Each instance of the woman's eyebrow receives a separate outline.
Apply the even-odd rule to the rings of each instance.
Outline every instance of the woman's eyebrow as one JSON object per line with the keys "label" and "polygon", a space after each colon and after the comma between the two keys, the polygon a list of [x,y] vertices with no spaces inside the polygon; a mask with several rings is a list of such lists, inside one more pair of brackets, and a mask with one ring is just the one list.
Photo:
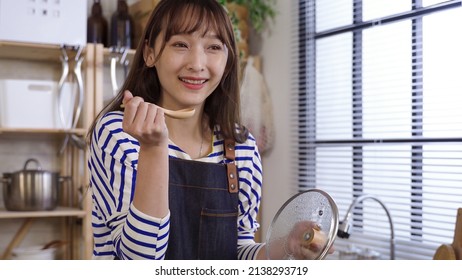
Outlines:
{"label": "woman's eyebrow", "polygon": [[209,39],[218,40],[223,43],[224,43],[222,39],[216,34],[206,34],[205,33],[204,38]]}
{"label": "woman's eyebrow", "polygon": [[[209,39],[215,39],[220,41],[223,42],[219,35],[214,33],[206,32],[208,33],[203,34],[202,38]],[[175,36],[192,36],[192,33],[189,33],[184,32],[180,33],[177,33],[172,35],[171,38]]]}

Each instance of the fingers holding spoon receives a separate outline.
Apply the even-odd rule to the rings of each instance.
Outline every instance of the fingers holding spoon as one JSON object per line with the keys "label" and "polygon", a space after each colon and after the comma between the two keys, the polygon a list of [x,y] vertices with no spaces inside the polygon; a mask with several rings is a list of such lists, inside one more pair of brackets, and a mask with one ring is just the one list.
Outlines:
{"label": "fingers holding spoon", "polygon": [[[193,116],[195,112],[195,109],[187,109],[175,110],[171,110],[160,107],[158,108],[160,108],[164,111],[165,115],[170,116],[168,117],[179,119],[183,119],[188,118]],[[120,108],[125,108],[125,105],[121,103]]]}

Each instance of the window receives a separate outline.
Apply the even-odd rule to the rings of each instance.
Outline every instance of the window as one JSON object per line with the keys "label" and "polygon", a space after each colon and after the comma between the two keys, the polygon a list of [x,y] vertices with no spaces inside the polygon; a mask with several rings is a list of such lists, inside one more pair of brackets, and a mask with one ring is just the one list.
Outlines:
{"label": "window", "polygon": [[[452,243],[457,209],[462,206],[462,1],[398,0],[300,0],[297,11],[298,37],[295,76],[298,84],[294,90],[293,111],[297,112],[297,124],[293,131],[298,168],[295,175],[301,189],[320,188],[328,192],[337,203],[341,221],[354,198],[366,194],[375,196],[386,205],[394,222],[395,259],[431,259],[439,245]],[[354,211],[353,232],[348,240],[336,238],[336,251],[345,250],[349,244],[378,251],[385,259],[389,257],[390,228],[384,210],[374,200],[366,200]]]}

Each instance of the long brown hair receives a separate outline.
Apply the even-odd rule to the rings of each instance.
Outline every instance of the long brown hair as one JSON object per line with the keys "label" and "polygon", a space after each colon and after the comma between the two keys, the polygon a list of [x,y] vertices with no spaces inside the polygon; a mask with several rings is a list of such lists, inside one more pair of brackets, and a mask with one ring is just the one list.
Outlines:
{"label": "long brown hair", "polygon": [[135,96],[140,96],[147,102],[158,104],[161,93],[161,87],[155,67],[147,67],[142,53],[146,43],[153,48],[157,37],[163,35],[163,42],[158,57],[162,54],[167,42],[174,34],[189,34],[199,31],[207,32],[209,30],[215,30],[219,39],[228,47],[228,59],[222,79],[219,85],[205,101],[204,111],[209,117],[209,125],[212,130],[215,125],[220,125],[224,138],[232,138],[237,142],[242,143],[247,139],[248,133],[247,129],[241,125],[240,114],[239,73],[238,53],[232,24],[226,11],[217,0],[161,0],[151,14],[144,31],[143,38],[138,44],[128,76],[116,97],[100,112],[90,128],[87,138],[91,142],[91,135],[98,119],[108,112],[119,110],[123,97],[123,92],[128,89]]}

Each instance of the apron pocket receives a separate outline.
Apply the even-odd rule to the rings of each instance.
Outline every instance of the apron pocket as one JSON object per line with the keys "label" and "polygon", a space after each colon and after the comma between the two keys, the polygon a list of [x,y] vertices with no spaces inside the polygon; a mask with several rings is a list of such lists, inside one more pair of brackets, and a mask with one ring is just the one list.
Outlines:
{"label": "apron pocket", "polygon": [[198,251],[199,259],[209,260],[214,259],[218,260],[231,259],[237,259],[237,218],[238,214],[237,209],[228,210],[218,209],[211,209],[203,208],[201,212],[199,235],[199,244]]}

